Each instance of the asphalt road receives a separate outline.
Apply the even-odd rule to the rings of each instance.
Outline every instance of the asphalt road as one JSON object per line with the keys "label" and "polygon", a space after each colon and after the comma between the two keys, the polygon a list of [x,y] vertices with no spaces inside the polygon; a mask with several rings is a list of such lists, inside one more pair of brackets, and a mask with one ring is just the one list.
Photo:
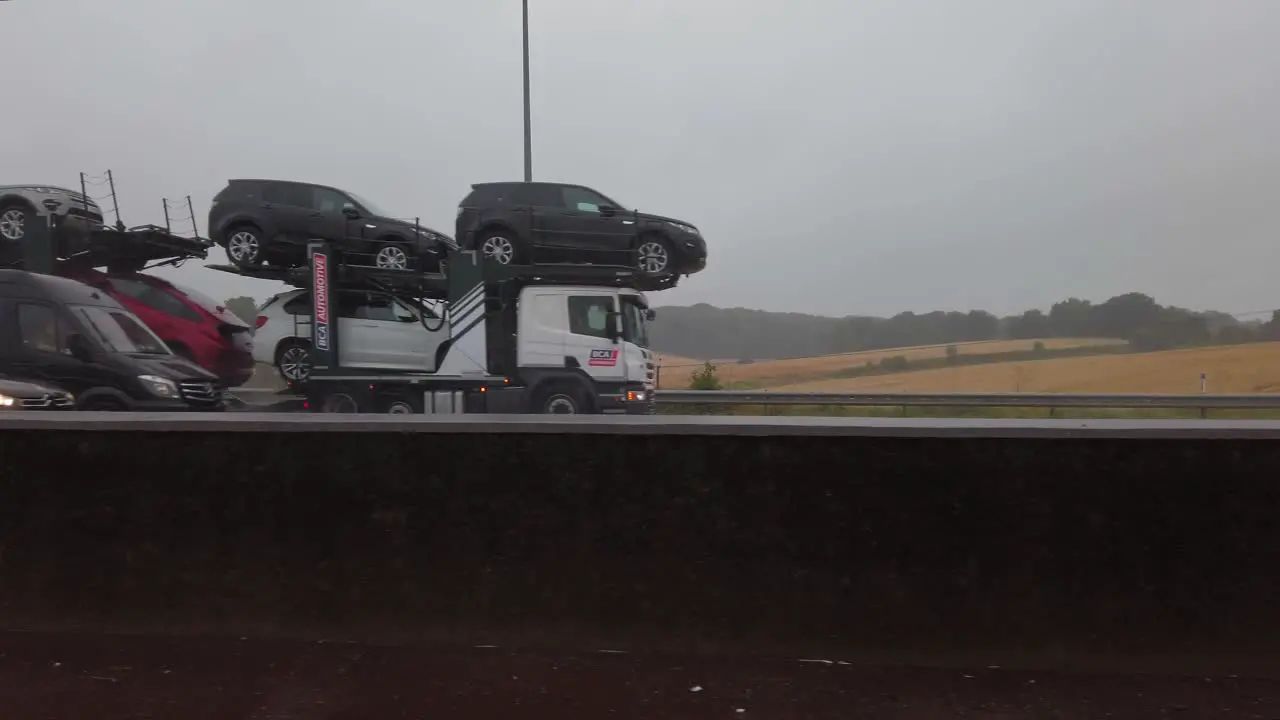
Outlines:
{"label": "asphalt road", "polygon": [[456,720],[503,718],[848,718],[870,717],[891,720],[947,718],[1143,718],[1188,717],[1272,718],[1280,716],[1280,679],[1010,671],[994,667],[947,669],[861,666],[823,659],[759,659],[630,655],[617,652],[546,654],[492,647],[436,648],[378,647],[345,643],[293,643],[240,639],[193,639],[29,634],[0,634],[0,707],[6,720],[58,718],[174,718],[210,720],[452,718]]}

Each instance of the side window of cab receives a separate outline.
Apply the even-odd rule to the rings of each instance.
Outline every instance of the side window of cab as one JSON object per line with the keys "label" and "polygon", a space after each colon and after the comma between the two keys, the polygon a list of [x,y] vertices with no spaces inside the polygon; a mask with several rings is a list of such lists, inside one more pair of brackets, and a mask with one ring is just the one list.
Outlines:
{"label": "side window of cab", "polygon": [[31,351],[57,353],[65,351],[65,343],[60,335],[56,309],[48,305],[24,301],[16,304],[17,327],[20,341],[24,349]]}
{"label": "side window of cab", "polygon": [[609,322],[610,314],[614,309],[612,296],[569,296],[568,301],[569,327],[571,334],[609,339],[613,337],[609,330]]}

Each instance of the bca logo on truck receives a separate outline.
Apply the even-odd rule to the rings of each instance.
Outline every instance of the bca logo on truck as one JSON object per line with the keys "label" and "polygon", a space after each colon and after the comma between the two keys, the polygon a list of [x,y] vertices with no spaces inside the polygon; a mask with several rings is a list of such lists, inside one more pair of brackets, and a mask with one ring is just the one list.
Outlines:
{"label": "bca logo on truck", "polygon": [[329,321],[328,304],[329,294],[327,286],[327,255],[323,253],[314,253],[313,258],[313,272],[314,312],[315,334],[314,343],[317,349],[327,351],[329,347]]}
{"label": "bca logo on truck", "polygon": [[590,351],[589,366],[598,367],[615,367],[617,363],[619,352],[617,349],[594,350],[594,349]]}

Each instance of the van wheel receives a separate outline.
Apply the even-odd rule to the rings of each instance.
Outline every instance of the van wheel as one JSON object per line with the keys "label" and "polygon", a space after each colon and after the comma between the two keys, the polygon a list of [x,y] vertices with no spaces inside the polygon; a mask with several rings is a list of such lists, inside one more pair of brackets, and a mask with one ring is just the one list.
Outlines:
{"label": "van wheel", "polygon": [[589,412],[589,403],[584,393],[580,388],[567,386],[554,386],[539,392],[534,404],[536,414],[581,414]]}
{"label": "van wheel", "polygon": [[116,399],[103,397],[105,398],[100,398],[92,399],[82,405],[80,409],[84,411],[92,412],[115,411],[120,412],[127,411],[127,407],[123,403]]}

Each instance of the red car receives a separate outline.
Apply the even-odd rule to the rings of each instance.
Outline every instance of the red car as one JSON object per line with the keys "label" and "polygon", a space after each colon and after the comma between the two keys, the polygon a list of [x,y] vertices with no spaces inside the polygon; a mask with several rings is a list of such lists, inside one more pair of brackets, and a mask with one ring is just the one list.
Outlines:
{"label": "red car", "polygon": [[95,270],[73,274],[72,278],[101,289],[136,315],[169,346],[174,353],[192,361],[218,376],[225,387],[237,387],[247,382],[254,372],[252,327],[220,303],[196,291],[153,276],[136,273],[110,275]]}

